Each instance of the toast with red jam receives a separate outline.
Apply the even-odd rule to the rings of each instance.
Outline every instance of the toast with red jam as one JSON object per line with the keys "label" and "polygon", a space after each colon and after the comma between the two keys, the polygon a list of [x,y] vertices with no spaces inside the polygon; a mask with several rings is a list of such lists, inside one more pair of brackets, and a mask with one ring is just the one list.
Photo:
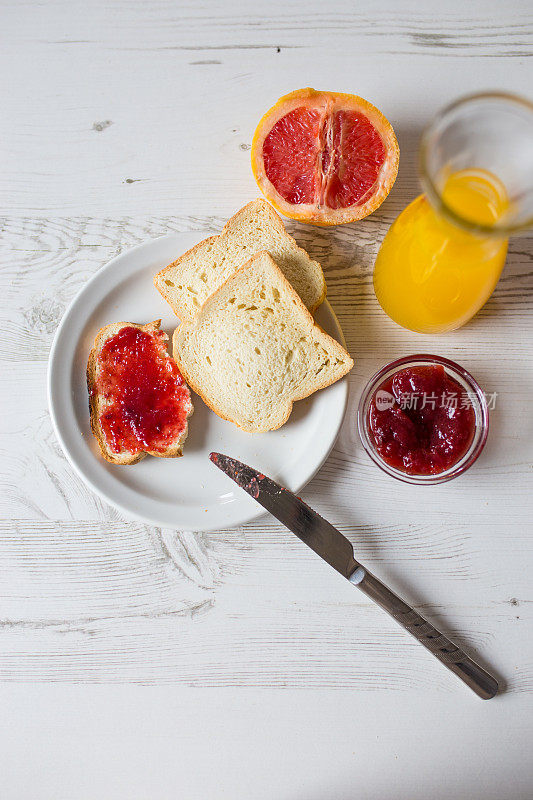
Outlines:
{"label": "toast with red jam", "polygon": [[193,411],[193,407],[189,390],[175,362],[167,352],[166,344],[168,337],[160,328],[160,319],[145,325],[123,322],[109,324],[99,331],[88,359],[87,372],[91,428],[104,458],[113,464],[136,464],[147,454],[164,458],[179,457],[188,432],[188,420]]}

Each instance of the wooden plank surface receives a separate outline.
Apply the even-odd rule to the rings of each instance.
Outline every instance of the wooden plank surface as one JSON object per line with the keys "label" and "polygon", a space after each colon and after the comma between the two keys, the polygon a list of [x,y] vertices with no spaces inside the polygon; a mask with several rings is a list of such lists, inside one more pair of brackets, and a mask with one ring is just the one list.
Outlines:
{"label": "wooden plank surface", "polygon": [[[0,774],[1,799],[96,798],[336,798],[450,798],[530,800],[533,774],[529,757],[533,724],[531,429],[533,240],[525,235],[512,240],[505,273],[489,303],[469,326],[443,337],[417,336],[394,325],[380,310],[372,290],[372,264],[387,226],[417,192],[416,153],[420,130],[434,111],[462,92],[496,87],[530,95],[533,16],[528,2],[370,3],[360,8],[349,2],[252,5],[242,2],[78,2],[29,0],[2,7],[3,136],[0,143],[1,325],[0,514],[0,693],[6,724],[0,737],[7,764]],[[399,176],[390,197],[378,212],[360,224],[326,231],[288,224],[295,237],[325,268],[330,298],[354,358],[348,413],[332,455],[302,495],[350,537],[361,560],[497,672],[507,691],[489,704],[479,704],[409,637],[278,525],[265,518],[241,529],[200,534],[160,529],[130,522],[93,495],[69,468],[52,431],[46,401],[47,358],[54,331],[71,299],[100,265],[135,244],[172,231],[216,232],[231,213],[257,194],[249,164],[250,139],[260,114],[281,94],[303,84],[356,92],[381,106],[398,131],[402,155]],[[361,388],[378,366],[398,356],[422,350],[452,357],[470,370],[496,399],[488,445],[475,468],[455,482],[422,490],[384,477],[364,455],[354,423]]]}

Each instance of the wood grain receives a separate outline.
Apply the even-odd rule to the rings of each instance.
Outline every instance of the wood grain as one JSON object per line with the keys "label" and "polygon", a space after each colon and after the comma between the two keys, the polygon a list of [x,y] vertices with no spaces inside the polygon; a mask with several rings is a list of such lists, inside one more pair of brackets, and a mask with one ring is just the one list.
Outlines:
{"label": "wood grain", "polygon": [[[0,328],[0,399],[0,686],[4,716],[0,796],[9,800],[192,798],[277,800],[378,799],[393,792],[396,800],[465,798],[472,800],[530,800],[533,674],[531,448],[533,239],[513,238],[505,271],[493,297],[471,324],[451,335],[422,337],[400,329],[382,313],[372,291],[372,265],[391,220],[418,194],[417,153],[421,130],[435,111],[462,93],[498,88],[530,96],[533,18],[530,2],[497,0],[355,3],[345,0],[293,2],[130,1],[28,0],[3,5],[1,58],[3,128],[0,146]],[[197,231],[199,238],[217,231],[233,212],[258,194],[249,165],[251,138],[259,117],[280,95],[304,85],[354,92],[377,103],[394,125],[401,148],[400,172],[392,193],[377,213],[359,224],[328,230],[288,225],[297,239],[325,268],[330,298],[354,357],[348,411],[335,449],[302,496],[341,529],[363,562],[500,677],[506,693],[481,705],[390,619],[269,517],[240,529],[203,534],[154,528],[126,520],[91,493],[71,470],[53,434],[46,404],[47,358],[54,332],[69,302],[96,270],[125,249],[170,231]],[[365,456],[356,431],[355,415],[361,389],[375,369],[397,356],[424,350],[459,360],[496,399],[487,446],[475,467],[456,482],[423,490],[388,479]]]}
{"label": "wood grain", "polygon": [[[431,686],[453,692],[454,681],[387,617],[334,573],[324,575],[323,564],[279,526],[251,526],[245,530],[197,535],[162,531],[133,523],[33,523],[25,520],[0,529],[1,590],[3,595],[1,675],[4,680],[175,682],[198,686],[280,686],[372,689],[386,684],[390,689]],[[456,580],[467,580],[467,585],[442,607],[419,602],[420,610],[511,674],[512,657],[524,626],[531,622],[531,606],[497,587],[496,599],[485,607],[472,606],[473,586],[490,576],[490,560],[476,549],[476,531],[467,526],[453,532],[414,525],[403,531],[395,527],[380,530],[378,556],[368,527],[344,527],[342,531],[356,543],[360,556],[383,570],[383,563],[394,563],[401,574],[421,573],[434,594],[447,592],[449,598]],[[533,687],[524,672],[508,684],[508,691],[530,691]],[[496,643],[506,642],[506,656],[497,653]],[[257,563],[261,563],[261,586],[257,579]]]}
{"label": "wood grain", "polygon": [[[472,324],[455,333],[438,337],[421,337],[399,328],[383,314],[374,296],[371,281],[373,261],[385,226],[374,217],[361,224],[326,232],[289,225],[300,243],[325,266],[330,301],[339,317],[356,365],[350,376],[350,400],[342,432],[330,459],[310,488],[324,504],[324,510],[340,513],[359,475],[365,477],[358,491],[363,502],[379,507],[380,491],[391,482],[381,476],[363,453],[354,424],[360,391],[368,378],[380,366],[395,357],[423,348],[457,359],[473,372],[488,392],[497,392],[497,403],[491,419],[499,435],[492,437],[477,468],[485,476],[482,485],[468,475],[451,490],[444,486],[429,491],[432,504],[437,496],[438,513],[445,513],[449,493],[461,498],[466,512],[475,487],[482,486],[481,511],[499,518],[521,518],[522,512],[515,502],[529,481],[529,452],[519,433],[530,428],[527,392],[533,387],[521,364],[530,351],[533,332],[531,318],[532,240],[523,238],[512,243],[506,271],[492,298]],[[43,401],[48,352],[55,329],[68,303],[97,268],[121,251],[154,235],[199,227],[198,238],[221,228],[221,218],[167,218],[89,220],[3,220],[4,257],[1,290],[6,300],[0,312],[4,336],[0,343],[0,356],[22,390],[14,396],[7,382],[0,389],[5,395],[4,457],[0,462],[0,473],[6,477],[5,509],[20,518],[114,519],[118,516],[86,489],[68,467],[55,440]],[[409,508],[413,492],[395,483],[388,489],[400,508]],[[522,372],[518,392],[515,375]],[[508,483],[501,483],[501,474],[508,475]],[[41,392],[32,392],[32,386],[41,386]]]}
{"label": "wood grain", "polygon": [[35,2],[9,4],[3,16],[4,42],[0,57],[4,74],[15,74],[18,91],[5,90],[4,113],[11,123],[5,127],[2,145],[4,168],[0,177],[0,208],[21,214],[51,212],[54,216],[88,214],[93,216],[183,212],[210,215],[215,207],[226,219],[256,193],[249,162],[251,140],[257,121],[279,96],[303,84],[352,92],[373,100],[390,118],[398,134],[402,156],[399,181],[386,206],[394,216],[405,203],[407,191],[416,193],[416,149],[420,131],[430,115],[462,91],[502,88],[528,95],[533,16],[527,3],[513,11],[494,0],[470,2],[467,11],[459,0],[448,0],[445,11],[435,2],[400,8],[393,0],[362,6],[342,0],[325,9],[317,0],[291,8],[279,0],[253,9],[243,0],[221,3],[154,0],[132,7],[126,2],[91,1],[91,13],[76,13],[77,2],[54,0],[43,6]]}
{"label": "wood grain", "polygon": [[[220,230],[225,220],[221,217],[164,217],[91,219],[85,218],[60,219],[3,217],[0,221],[3,261],[0,287],[6,300],[0,312],[0,323],[5,334],[0,344],[0,360],[46,360],[54,332],[69,302],[97,269],[119,253],[152,237],[188,230],[198,230],[198,240]],[[529,342],[524,336],[516,338],[514,324],[530,333],[533,325],[531,318],[533,278],[533,238],[521,237],[511,241],[505,272],[493,296],[470,327],[449,335],[436,337],[417,337],[400,329],[381,312],[372,288],[373,264],[389,220],[379,212],[363,222],[327,231],[291,223],[286,225],[302,246],[323,265],[327,279],[329,299],[341,321],[345,335],[356,356],[379,355],[383,346],[388,353],[407,342],[424,341],[425,346],[447,347],[456,352],[466,350],[484,352],[492,341],[512,341],[517,356],[528,352]]]}

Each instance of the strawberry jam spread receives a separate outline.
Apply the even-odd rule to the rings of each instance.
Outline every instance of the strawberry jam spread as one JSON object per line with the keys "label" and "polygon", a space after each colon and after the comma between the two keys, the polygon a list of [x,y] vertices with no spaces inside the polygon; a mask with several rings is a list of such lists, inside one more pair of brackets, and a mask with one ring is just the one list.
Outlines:
{"label": "strawberry jam spread", "polygon": [[448,375],[442,365],[424,365],[401,369],[382,383],[373,395],[369,411],[369,434],[377,451],[387,464],[410,475],[430,475],[442,473],[456,464],[465,455],[474,437],[476,423],[474,410],[464,387]]}
{"label": "strawberry jam spread", "polygon": [[191,408],[190,393],[175,363],[167,354],[165,344],[166,336],[163,331],[145,332],[130,325],[121,329],[106,341],[98,357],[98,375],[95,388],[103,400],[103,410],[100,417],[100,422],[110,449],[116,453],[126,450],[136,454],[142,451],[164,452],[184,431]]}

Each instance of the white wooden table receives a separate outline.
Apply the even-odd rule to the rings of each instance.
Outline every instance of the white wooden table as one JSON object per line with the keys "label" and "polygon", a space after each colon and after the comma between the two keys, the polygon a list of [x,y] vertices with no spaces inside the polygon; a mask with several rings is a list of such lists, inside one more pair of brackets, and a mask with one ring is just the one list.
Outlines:
{"label": "white wooden table", "polygon": [[[471,325],[451,335],[426,338],[398,328],[381,313],[372,291],[372,264],[380,242],[393,217],[417,194],[416,149],[420,129],[438,108],[461,93],[490,88],[532,95],[533,15],[528,2],[283,2],[173,2],[169,0],[13,0],[2,5],[2,118],[0,192],[3,249],[0,357],[2,362],[0,596],[0,701],[2,706],[0,788],[1,800],[219,800],[352,800],[529,799],[533,797],[532,414],[532,238],[513,239],[506,271],[493,297]],[[493,701],[481,702],[389,619],[280,526],[266,519],[242,529],[204,534],[155,529],[125,520],[91,494],[69,468],[52,433],[45,395],[47,357],[54,329],[71,299],[93,272],[123,249],[169,231],[195,230],[202,238],[258,193],[249,166],[250,137],[261,114],[283,93],[305,85],[358,93],[380,106],[396,128],[401,146],[400,175],[383,208],[361,224],[329,230],[292,226],[295,236],[325,266],[330,296],[357,364],[350,377],[350,405],[337,446],[303,496],[351,539],[361,560],[496,672],[507,689]],[[423,490],[388,479],[367,459],[355,431],[355,410],[362,385],[378,366],[398,356],[423,350],[457,359],[497,396],[488,445],[476,466],[456,482]]]}

